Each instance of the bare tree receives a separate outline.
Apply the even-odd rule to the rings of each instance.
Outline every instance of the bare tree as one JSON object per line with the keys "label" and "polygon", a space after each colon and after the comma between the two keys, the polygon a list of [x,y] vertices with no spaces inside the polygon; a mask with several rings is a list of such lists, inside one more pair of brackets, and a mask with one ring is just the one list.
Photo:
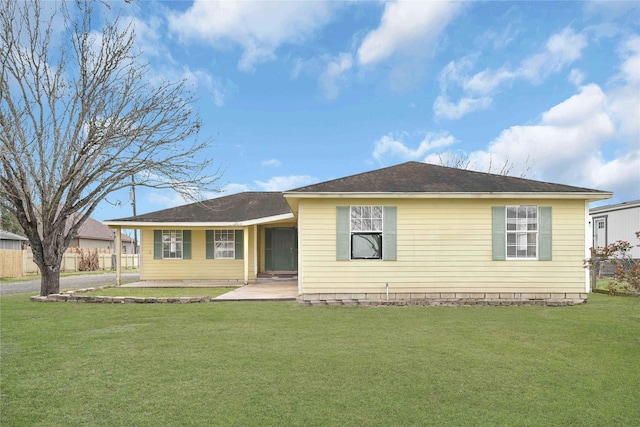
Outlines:
{"label": "bare tree", "polygon": [[[444,157],[440,154],[438,157],[440,165],[459,169],[480,170],[477,161],[474,161],[471,156],[457,153],[447,153]],[[508,158],[503,162],[495,165],[493,160],[493,156],[490,154],[489,159],[489,163],[483,172],[507,176],[512,174],[515,166],[514,162]],[[521,178],[526,178],[532,170],[532,162],[530,157],[527,157],[522,171],[519,176]]]}
{"label": "bare tree", "polygon": [[193,107],[195,100],[185,81],[171,82],[153,80],[147,64],[142,64],[134,48],[135,31],[119,17],[98,27],[94,24],[99,15],[94,7],[106,7],[105,3],[85,0],[55,2],[4,0],[0,9],[0,203],[17,218],[31,244],[35,262],[42,273],[41,296],[58,292],[61,260],[72,238],[101,201],[109,194],[131,185],[131,176],[135,175],[136,185],[158,188],[171,188],[187,196],[193,196],[194,190],[212,190],[220,174],[205,153],[210,141],[198,139],[202,121]]}

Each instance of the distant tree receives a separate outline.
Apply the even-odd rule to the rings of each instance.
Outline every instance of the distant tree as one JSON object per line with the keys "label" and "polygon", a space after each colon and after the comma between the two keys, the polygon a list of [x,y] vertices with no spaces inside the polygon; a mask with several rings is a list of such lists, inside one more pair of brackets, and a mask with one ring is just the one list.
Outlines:
{"label": "distant tree", "polygon": [[103,24],[93,25],[100,17],[98,8],[108,7],[107,2],[87,0],[48,2],[36,0],[2,0],[0,13],[0,204],[16,217],[31,245],[35,261],[42,275],[40,295],[58,293],[61,260],[73,236],[102,200],[115,191],[130,186],[133,174],[137,186],[173,189],[188,197],[193,197],[196,190],[211,190],[219,178],[219,170],[212,170],[212,161],[205,156],[210,139],[198,139],[202,121],[194,108],[194,94],[186,87],[186,81],[166,82],[151,76],[147,64],[142,64],[134,46],[135,35],[132,26],[118,17]]}
{"label": "distant tree", "polygon": [[[456,153],[448,153],[444,156],[438,155],[439,165],[461,169],[476,170],[480,170],[479,165],[469,155]],[[507,176],[511,175],[516,165],[509,157],[503,162],[494,163],[492,154],[491,156],[490,154],[488,166],[481,171],[483,172]],[[532,167],[532,163],[531,158],[527,157],[524,170],[519,175],[520,178],[526,178],[531,171]]]}
{"label": "distant tree", "polygon": [[24,232],[17,219],[15,215],[0,204],[0,229],[6,231],[23,236],[24,236]]}

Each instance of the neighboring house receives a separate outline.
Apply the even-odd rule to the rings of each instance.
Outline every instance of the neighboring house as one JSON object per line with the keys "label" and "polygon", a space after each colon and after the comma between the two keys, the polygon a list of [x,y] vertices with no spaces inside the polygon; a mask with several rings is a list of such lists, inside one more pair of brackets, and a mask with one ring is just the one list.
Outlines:
{"label": "neighboring house", "polygon": [[626,241],[634,245],[629,254],[635,259],[640,259],[640,248],[638,239],[635,233],[640,231],[640,200],[636,200],[617,204],[608,205],[590,209],[590,214],[593,231],[593,247],[605,247],[610,244],[620,240]]}
{"label": "neighboring house", "polygon": [[28,242],[27,238],[4,230],[0,230],[0,249],[18,250],[22,250],[24,245]]}
{"label": "neighboring house", "polygon": [[[82,225],[70,243],[69,248],[91,249],[108,250],[114,250],[115,246],[115,241],[114,232],[106,225],[92,218],[88,218]],[[133,254],[133,239],[122,233],[122,238],[123,252]]]}
{"label": "neighboring house", "polygon": [[517,303],[535,301],[539,303],[583,302],[589,291],[588,273],[583,266],[591,241],[591,232],[587,224],[589,202],[611,198],[611,193],[589,189],[411,162],[279,193],[248,192],[132,217],[106,221],[112,228],[141,228],[141,280],[174,280],[187,279],[252,281],[263,275],[298,275],[299,301],[374,301],[414,300]]}

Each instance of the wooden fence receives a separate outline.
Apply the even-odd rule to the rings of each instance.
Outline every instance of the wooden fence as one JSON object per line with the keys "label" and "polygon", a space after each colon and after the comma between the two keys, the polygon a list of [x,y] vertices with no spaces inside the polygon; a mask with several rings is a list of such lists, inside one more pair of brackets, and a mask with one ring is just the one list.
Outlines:
{"label": "wooden fence", "polygon": [[[17,277],[40,274],[37,266],[33,261],[33,255],[31,250],[10,250],[2,249],[0,252],[0,278],[11,277]],[[77,249],[69,249],[64,256],[61,265],[61,272],[76,272],[80,271],[80,261],[81,255]],[[115,270],[115,256],[107,252],[97,252],[99,270]],[[139,255],[135,254],[122,254],[122,268],[139,268]]]}
{"label": "wooden fence", "polygon": [[23,252],[25,252],[21,250],[9,249],[0,249],[0,278],[9,277],[19,277],[23,275]]}

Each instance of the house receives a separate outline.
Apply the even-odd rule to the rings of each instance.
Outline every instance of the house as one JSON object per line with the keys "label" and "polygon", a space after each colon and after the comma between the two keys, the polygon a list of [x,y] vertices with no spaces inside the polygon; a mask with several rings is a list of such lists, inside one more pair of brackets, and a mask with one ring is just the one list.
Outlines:
{"label": "house", "polygon": [[634,245],[630,252],[631,257],[635,259],[640,259],[640,247],[636,236],[636,232],[640,231],[640,200],[636,200],[627,202],[602,206],[590,209],[590,215],[593,233],[593,247],[604,247],[619,240],[626,241]]}
{"label": "house", "polygon": [[283,192],[247,192],[132,217],[105,221],[111,227],[139,228],[141,232],[141,280],[170,280],[189,279],[253,281],[262,276],[287,274],[298,277],[299,300],[303,302],[328,301],[460,301],[466,303],[578,303],[586,300],[589,289],[588,274],[582,266],[590,245],[591,232],[588,226],[589,202],[611,198],[608,192],[413,162],[397,165]]}
{"label": "house", "polygon": [[[88,218],[81,226],[77,233],[70,242],[69,248],[107,250],[115,250],[115,241],[114,232],[106,225],[92,218]],[[129,253],[133,254],[134,244],[132,239],[123,233],[122,238],[122,246],[124,253]]]}
{"label": "house", "polygon": [[17,250],[22,250],[24,245],[28,242],[27,238],[4,230],[0,230],[0,249]]}

